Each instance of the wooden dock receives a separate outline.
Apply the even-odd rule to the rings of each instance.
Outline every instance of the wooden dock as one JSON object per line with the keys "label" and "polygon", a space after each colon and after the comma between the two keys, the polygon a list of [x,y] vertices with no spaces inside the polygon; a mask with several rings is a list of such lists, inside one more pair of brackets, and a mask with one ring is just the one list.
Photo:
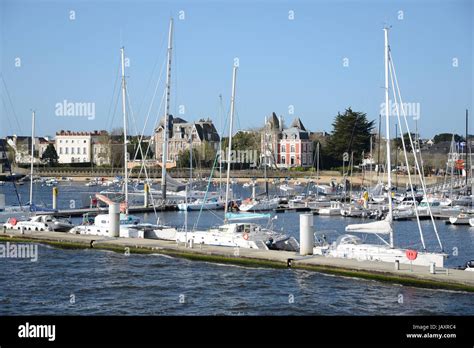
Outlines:
{"label": "wooden dock", "polygon": [[354,277],[420,287],[474,292],[474,273],[462,270],[452,269],[437,269],[435,274],[430,273],[429,267],[400,264],[400,270],[395,270],[394,264],[382,262],[364,261],[317,256],[301,256],[297,253],[293,252],[237,248],[202,245],[196,245],[192,248],[174,242],[151,239],[116,238],[55,232],[45,232],[25,231],[23,235],[19,230],[5,230],[0,235],[0,242],[29,242],[47,244],[58,247],[69,248],[91,248],[115,251],[121,253],[128,251],[132,253],[157,253],[196,260],[234,264],[246,266],[254,266],[301,269],[350,277]]}

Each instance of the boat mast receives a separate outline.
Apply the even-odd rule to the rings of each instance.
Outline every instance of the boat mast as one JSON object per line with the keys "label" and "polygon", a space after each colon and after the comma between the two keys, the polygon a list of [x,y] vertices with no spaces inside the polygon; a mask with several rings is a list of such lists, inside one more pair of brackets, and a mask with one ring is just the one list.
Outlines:
{"label": "boat mast", "polygon": [[30,186],[29,199],[29,203],[30,207],[32,206],[33,202],[33,181],[34,161],[34,151],[35,145],[34,147],[35,139],[35,111],[32,111],[32,123],[31,144],[31,151],[30,172]]}
{"label": "boat mast", "polygon": [[381,114],[379,114],[379,118],[378,137],[378,145],[377,164],[377,182],[380,182],[379,175],[381,167],[380,169],[380,167],[381,141]]}
{"label": "boat mast", "polygon": [[316,196],[319,197],[319,165],[320,147],[320,142],[318,141],[316,145],[317,161],[317,173],[316,184],[317,182]]}
{"label": "boat mast", "polygon": [[370,162],[369,166],[370,170],[370,179],[369,189],[371,188],[373,183],[372,184],[373,178],[373,169],[372,165],[373,161],[373,142],[372,144],[373,139],[373,135],[371,133],[370,140]]}
{"label": "boat mast", "polygon": [[465,180],[466,192],[466,196],[468,193],[468,175],[469,177],[468,171],[468,167],[470,170],[470,167],[468,165],[468,146],[469,142],[468,137],[468,111],[466,108],[466,121],[465,119],[466,125],[466,130],[465,128],[466,133],[466,137],[465,151],[466,155],[465,160],[465,171],[466,175]]}
{"label": "boat mast", "polygon": [[164,123],[163,144],[162,165],[162,169],[161,188],[162,192],[163,204],[165,203],[167,186],[166,179],[166,166],[168,155],[168,145],[169,131],[168,124],[170,104],[170,95],[171,73],[172,44],[173,19],[171,17],[169,25],[168,45],[167,54],[167,65],[166,88],[165,108]]}
{"label": "boat mast", "polygon": [[229,135],[227,163],[226,191],[225,200],[224,218],[224,222],[228,222],[226,216],[228,211],[229,189],[230,180],[231,160],[232,137],[233,127],[233,123],[235,103],[236,81],[237,68],[235,65],[233,68],[232,88],[231,103],[230,116]]}
{"label": "boat mast", "polygon": [[125,204],[125,214],[128,214],[129,211],[128,206],[128,159],[127,144],[128,146],[127,139],[127,124],[126,101],[126,90],[125,69],[124,46],[121,49],[121,61],[122,83],[122,100],[123,122],[124,148],[124,182]]}
{"label": "boat mast", "polygon": [[[398,192],[398,146],[396,142],[395,144],[395,187]],[[395,139],[397,142],[398,138],[398,125],[399,124],[395,123]],[[403,136],[403,134],[400,135]]]}
{"label": "boat mast", "polygon": [[[264,171],[265,189],[265,193],[267,200],[269,196],[267,173],[267,139],[266,126],[265,124],[264,144],[264,158],[263,156],[264,162]],[[256,185],[256,182],[253,184]]]}
{"label": "boat mast", "polygon": [[[193,147],[192,134],[192,130],[189,135],[189,139],[190,155],[190,170],[189,187],[190,191],[192,191],[193,177]],[[186,202],[187,204],[187,199]]]}
{"label": "boat mast", "polygon": [[[390,141],[389,109],[389,54],[388,31],[388,27],[384,28],[385,47],[384,51],[385,65],[385,99],[386,135],[386,143],[387,177],[387,185],[388,201],[389,211],[388,220],[391,224],[393,215],[392,208],[392,193],[391,170]],[[394,246],[393,230],[391,230],[390,235],[390,247],[393,248]]]}
{"label": "boat mast", "polygon": [[[223,134],[221,133],[219,139],[219,196],[222,200],[222,136]],[[223,126],[222,117],[223,111],[222,96],[223,95],[219,94],[220,105],[219,106],[219,127],[220,131],[223,132]]]}

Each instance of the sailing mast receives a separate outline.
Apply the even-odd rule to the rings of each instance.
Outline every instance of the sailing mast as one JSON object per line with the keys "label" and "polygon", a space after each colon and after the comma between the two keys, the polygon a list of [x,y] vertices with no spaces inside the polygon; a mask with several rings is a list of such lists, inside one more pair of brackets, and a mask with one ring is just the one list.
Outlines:
{"label": "sailing mast", "polygon": [[166,178],[166,167],[168,155],[168,145],[169,131],[168,124],[170,104],[170,95],[171,73],[172,44],[173,19],[171,17],[169,25],[168,45],[167,54],[167,65],[166,88],[165,109],[163,135],[163,142],[162,165],[162,171],[161,186],[163,202],[165,204],[167,187]]}
{"label": "sailing mast", "polygon": [[123,122],[124,146],[124,182],[125,204],[125,214],[128,214],[129,210],[128,205],[128,160],[127,144],[127,124],[126,101],[126,89],[125,70],[124,47],[121,47],[121,60],[122,82],[122,100]]}
{"label": "sailing mast", "polygon": [[[219,196],[222,200],[222,135],[224,134],[220,134],[219,141]],[[223,95],[219,94],[220,105],[219,106],[219,128],[222,133],[223,131],[223,126],[222,117],[223,111],[222,96]]]}
{"label": "sailing mast", "polygon": [[30,207],[32,206],[33,202],[33,181],[34,161],[34,151],[35,145],[34,147],[35,139],[35,111],[32,111],[32,123],[31,144],[31,151],[30,172],[30,186],[29,199],[29,203]]}
{"label": "sailing mast", "polygon": [[[396,176],[395,183],[395,187],[398,192],[398,146],[396,142],[395,144],[395,178]],[[395,139],[397,142],[398,138],[398,125],[396,122],[395,127]],[[403,136],[403,134],[400,135]]]}
{"label": "sailing mast", "polygon": [[466,192],[466,196],[468,193],[468,176],[469,176],[468,172],[468,168],[469,168],[470,171],[470,167],[468,167],[468,145],[469,143],[468,136],[469,138],[468,131],[468,111],[466,108],[466,121],[465,119],[466,125],[466,135],[465,154],[466,152],[465,161],[465,174],[466,172],[465,180]]}
{"label": "sailing mast", "polygon": [[316,196],[319,197],[319,165],[320,147],[320,142],[318,141],[316,146],[317,160],[317,176],[316,181],[317,187],[316,192]]}
{"label": "sailing mast", "polygon": [[226,216],[228,211],[229,195],[230,174],[231,166],[231,155],[232,141],[233,123],[235,103],[236,77],[237,71],[237,67],[234,65],[233,70],[232,87],[231,104],[230,115],[229,138],[228,147],[227,166],[226,189],[225,201],[224,218],[224,222],[228,222]]}
{"label": "sailing mast", "polygon": [[[384,30],[385,47],[384,51],[385,69],[385,98],[386,136],[386,143],[387,177],[387,185],[388,201],[389,211],[388,220],[391,224],[393,215],[392,209],[392,193],[391,170],[390,141],[389,109],[389,53],[388,32],[389,28],[385,27]],[[393,248],[394,246],[393,229],[391,229],[390,234],[390,247]]]}
{"label": "sailing mast", "polygon": [[381,114],[379,114],[379,118],[378,137],[378,145],[377,164],[377,182],[380,182],[379,176],[381,168],[380,164],[381,144]]}

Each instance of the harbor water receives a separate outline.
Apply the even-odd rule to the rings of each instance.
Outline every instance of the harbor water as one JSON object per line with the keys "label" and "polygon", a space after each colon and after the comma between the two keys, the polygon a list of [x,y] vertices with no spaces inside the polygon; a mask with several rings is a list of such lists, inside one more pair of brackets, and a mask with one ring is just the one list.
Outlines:
{"label": "harbor water", "polygon": [[[291,269],[254,268],[193,261],[160,255],[131,255],[90,249],[82,250],[58,249],[40,244],[37,263],[24,259],[1,259],[0,315],[237,315],[474,315],[474,295],[468,293],[417,288]],[[436,221],[445,252],[450,255],[445,266],[456,267],[474,258],[474,228],[467,226],[452,226]],[[416,221],[400,221],[395,223],[395,242],[397,246],[420,249],[421,244]],[[68,208],[73,200],[79,202],[79,196],[103,189],[76,183],[59,183],[59,208]],[[315,216],[314,223],[316,230],[328,236],[343,232],[346,224],[362,222],[360,219]],[[294,212],[280,213],[272,222],[274,228],[298,237],[299,214]],[[198,221],[199,212],[189,212],[188,217],[188,229],[195,224],[202,229],[221,223],[223,212],[203,212]],[[161,223],[183,227],[185,212],[158,212]],[[34,201],[39,205],[51,205],[51,187],[35,184]],[[428,249],[437,250],[437,242],[429,221],[421,221],[426,230],[425,238]],[[6,195],[7,204],[16,204],[16,197],[11,184],[5,184],[0,191]],[[140,216],[145,221],[156,222],[155,214],[145,214]],[[19,188],[22,197],[28,197],[28,186],[24,185]],[[234,187],[235,193],[244,196],[249,194],[240,187]]]}

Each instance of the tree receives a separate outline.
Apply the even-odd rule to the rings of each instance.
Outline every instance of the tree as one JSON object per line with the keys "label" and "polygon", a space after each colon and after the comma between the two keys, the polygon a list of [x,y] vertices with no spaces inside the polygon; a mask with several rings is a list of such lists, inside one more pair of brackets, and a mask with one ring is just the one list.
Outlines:
{"label": "tree", "polygon": [[48,144],[48,145],[43,154],[41,159],[47,161],[50,166],[55,166],[59,163],[58,162],[59,157],[53,144]]}
{"label": "tree", "polygon": [[354,154],[354,165],[360,162],[362,158],[362,152],[366,152],[370,151],[370,138],[374,125],[374,121],[368,121],[365,113],[353,111],[351,108],[347,108],[343,114],[338,113],[333,124],[333,130],[328,140],[325,153],[330,157],[326,160],[332,160],[332,165],[340,165],[343,158],[343,154],[347,152],[350,159],[352,151]]}
{"label": "tree", "polygon": [[[189,168],[190,166],[190,153],[189,149],[181,150],[178,154],[178,159],[175,165],[179,168]],[[192,164],[194,169],[196,166],[196,164],[199,159],[198,149],[194,148],[193,149],[193,162]]]}
{"label": "tree", "polygon": [[[410,152],[412,151],[412,146],[411,146],[409,133],[407,132],[408,133],[404,133],[403,138],[406,148],[407,151]],[[402,140],[399,136],[398,138],[394,139],[396,149],[397,148],[403,149],[403,145]],[[414,133],[410,133],[412,141],[415,142],[415,139],[417,139],[417,135]],[[415,144],[414,144],[415,146],[417,145]]]}
{"label": "tree", "polygon": [[[232,138],[232,150],[255,150],[260,151],[261,136],[261,132],[251,131],[238,131]],[[227,136],[226,138],[223,138],[222,145],[222,149],[225,150],[227,149],[229,140]]]}
{"label": "tree", "polygon": [[[446,141],[451,141],[453,136],[453,133],[441,133],[434,136],[433,141],[436,144]],[[455,142],[457,142],[464,141],[464,137],[461,136],[457,134],[454,134],[454,138]]]}

